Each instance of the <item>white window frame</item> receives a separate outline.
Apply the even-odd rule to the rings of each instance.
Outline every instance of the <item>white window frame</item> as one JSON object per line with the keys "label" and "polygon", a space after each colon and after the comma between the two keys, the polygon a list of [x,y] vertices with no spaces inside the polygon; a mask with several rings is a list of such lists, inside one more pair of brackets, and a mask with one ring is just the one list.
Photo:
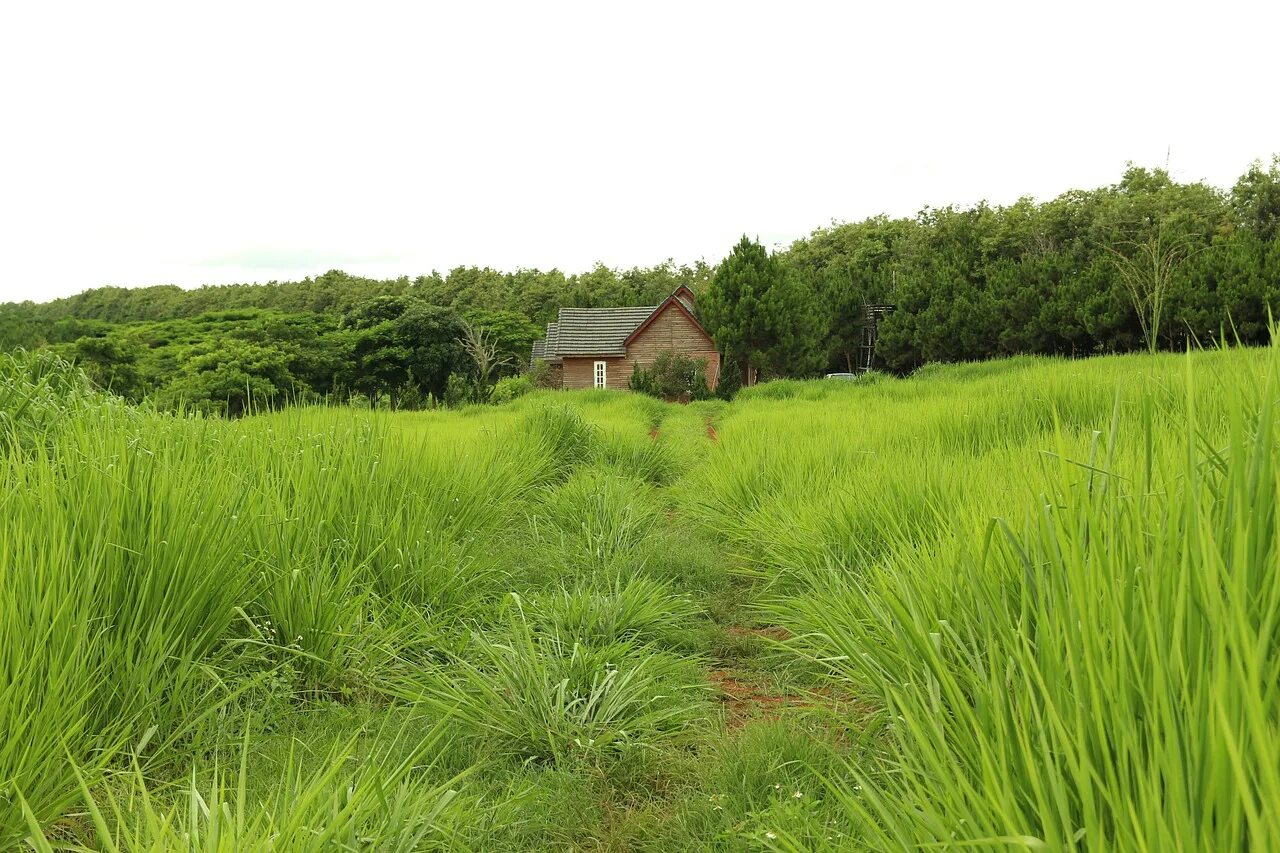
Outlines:
{"label": "white window frame", "polygon": [[594,362],[593,378],[594,380],[593,387],[598,389],[607,388],[607,362],[600,360]]}

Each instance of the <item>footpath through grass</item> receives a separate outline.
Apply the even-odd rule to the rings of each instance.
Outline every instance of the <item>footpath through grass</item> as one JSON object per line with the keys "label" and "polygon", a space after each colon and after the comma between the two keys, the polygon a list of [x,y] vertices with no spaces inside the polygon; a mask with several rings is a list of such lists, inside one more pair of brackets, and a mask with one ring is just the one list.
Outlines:
{"label": "footpath through grass", "polygon": [[92,391],[66,366],[39,356],[0,364],[0,848],[139,850],[1263,849],[1280,831],[1272,803],[1280,800],[1280,580],[1277,576],[1277,352],[1257,350],[1067,361],[1026,359],[926,371],[912,379],[765,384],[732,403],[673,406],[610,392],[538,394],[503,407],[411,415],[303,408],[231,422],[183,418],[123,405]]}

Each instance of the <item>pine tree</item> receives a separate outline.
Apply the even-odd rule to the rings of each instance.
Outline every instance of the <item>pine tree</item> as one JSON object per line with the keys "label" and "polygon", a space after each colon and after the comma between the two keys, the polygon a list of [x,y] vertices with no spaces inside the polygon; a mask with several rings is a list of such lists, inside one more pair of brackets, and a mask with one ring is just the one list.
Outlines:
{"label": "pine tree", "polygon": [[716,270],[707,291],[700,300],[700,311],[704,323],[715,339],[726,363],[739,365],[745,374],[750,367],[771,376],[804,376],[813,374],[820,368],[822,359],[822,331],[815,298],[807,284],[777,255],[769,255],[764,246],[744,236]]}

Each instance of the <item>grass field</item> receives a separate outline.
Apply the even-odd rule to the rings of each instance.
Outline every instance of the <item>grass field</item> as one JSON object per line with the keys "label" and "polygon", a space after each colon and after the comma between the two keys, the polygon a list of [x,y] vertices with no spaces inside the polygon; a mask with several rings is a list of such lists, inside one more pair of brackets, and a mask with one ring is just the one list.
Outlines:
{"label": "grass field", "polygon": [[539,393],[506,406],[412,414],[300,408],[233,421],[173,417],[98,396],[61,363],[26,356],[0,362],[0,847],[111,850],[904,850],[1265,850],[1280,834],[1280,585],[1277,519],[1279,351],[1242,350],[1068,361],[1021,359],[925,370],[908,379],[766,383],[727,403],[672,406],[617,392]]}

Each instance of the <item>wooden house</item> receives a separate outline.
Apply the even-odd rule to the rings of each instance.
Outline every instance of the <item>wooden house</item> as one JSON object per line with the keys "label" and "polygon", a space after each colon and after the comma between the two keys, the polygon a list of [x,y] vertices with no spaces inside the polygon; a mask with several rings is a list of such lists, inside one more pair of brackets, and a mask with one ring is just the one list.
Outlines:
{"label": "wooden house", "polygon": [[694,315],[695,295],[687,287],[681,286],[659,305],[615,308],[561,308],[557,321],[548,324],[545,339],[533,344],[533,358],[545,360],[551,366],[553,385],[570,389],[601,388],[627,390],[634,368],[652,364],[661,352],[670,351],[706,361],[707,385],[714,389],[719,378],[720,358],[712,339]]}

